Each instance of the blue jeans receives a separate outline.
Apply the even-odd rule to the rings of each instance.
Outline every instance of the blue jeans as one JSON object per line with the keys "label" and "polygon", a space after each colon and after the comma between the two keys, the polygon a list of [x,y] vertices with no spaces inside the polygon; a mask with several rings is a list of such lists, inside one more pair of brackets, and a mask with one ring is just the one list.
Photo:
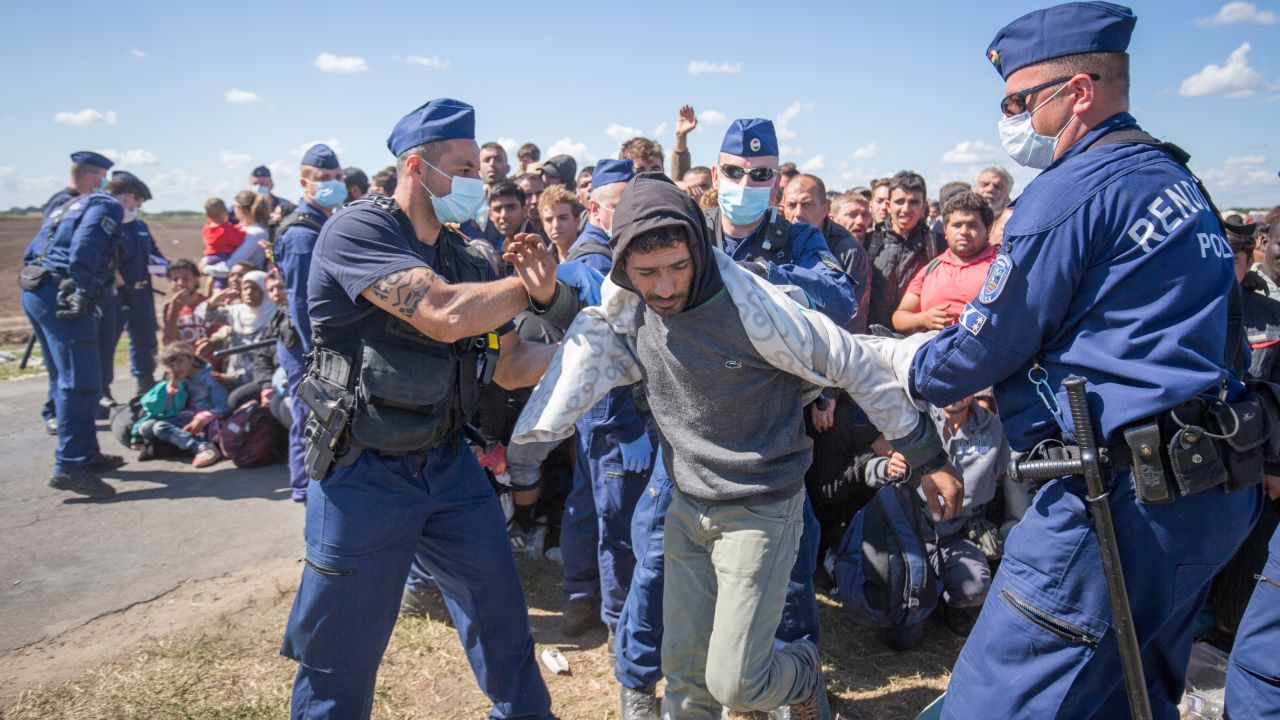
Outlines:
{"label": "blue jeans", "polygon": [[119,309],[112,349],[113,355],[116,342],[127,327],[130,339],[130,354],[131,375],[140,383],[145,384],[153,382],[156,368],[155,357],[157,350],[157,324],[155,315],[154,298],[152,291],[147,288],[139,289],[131,288],[125,291],[129,296],[130,306],[128,310]]}
{"label": "blue jeans", "polygon": [[550,699],[535,659],[526,603],[508,540],[502,508],[481,467],[460,439],[424,453],[386,458],[373,451],[363,450],[351,465],[337,469],[321,482],[312,481],[307,493],[306,564],[285,633],[281,654],[299,661],[292,697],[292,718],[367,718],[371,710],[377,669],[397,619],[402,592],[415,551],[438,584],[479,685],[494,704],[489,717],[537,720],[550,717]]}
{"label": "blue jeans", "polygon": [[290,407],[291,421],[288,430],[288,464],[290,476],[291,495],[294,500],[305,501],[309,480],[305,467],[306,440],[304,434],[305,425],[310,412],[306,405],[296,398],[297,387],[305,375],[305,365],[301,343],[290,349],[277,340],[276,352],[280,365],[286,372],[289,393],[294,399]]}
{"label": "blue jeans", "polygon": [[142,437],[148,439],[159,439],[169,443],[181,449],[194,453],[198,450],[203,441],[194,435],[183,430],[181,426],[167,420],[159,419],[149,419],[142,422],[138,428],[138,434]]}
{"label": "blue jeans", "polygon": [[62,473],[86,465],[99,451],[95,423],[98,399],[101,392],[101,359],[99,353],[99,320],[96,313],[72,320],[61,320],[56,317],[57,282],[47,280],[37,291],[22,291],[23,309],[38,327],[48,354],[45,360],[51,365],[50,380],[56,377],[55,414],[58,424],[58,443],[55,452],[55,472]]}
{"label": "blue jeans", "polygon": [[1255,720],[1280,718],[1280,530],[1276,530],[1269,544],[1269,557],[1240,624],[1227,672],[1225,707],[1228,720]]}
{"label": "blue jeans", "polygon": [[[1032,505],[1008,537],[1005,554],[977,622],[954,667],[941,717],[953,720],[981,717],[1088,718],[1128,717],[1128,704],[1097,542],[1081,477],[1051,480],[1036,494]],[[1122,473],[1108,495],[1154,718],[1178,718],[1177,703],[1183,693],[1195,616],[1207,594],[1210,581],[1242,543],[1260,512],[1259,488],[1230,493],[1216,487],[1166,504],[1146,505],[1136,501],[1131,476]]]}

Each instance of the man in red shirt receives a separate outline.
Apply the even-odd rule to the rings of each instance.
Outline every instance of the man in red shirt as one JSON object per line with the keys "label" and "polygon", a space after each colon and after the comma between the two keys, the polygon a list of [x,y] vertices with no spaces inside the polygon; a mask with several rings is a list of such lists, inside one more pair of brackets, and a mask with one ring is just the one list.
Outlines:
{"label": "man in red shirt", "polygon": [[948,249],[919,270],[911,281],[906,292],[892,318],[894,329],[905,334],[942,329],[956,322],[966,303],[977,295],[996,256],[997,247],[989,244],[989,233],[994,218],[992,209],[982,197],[970,190],[950,195],[943,208],[944,233]]}

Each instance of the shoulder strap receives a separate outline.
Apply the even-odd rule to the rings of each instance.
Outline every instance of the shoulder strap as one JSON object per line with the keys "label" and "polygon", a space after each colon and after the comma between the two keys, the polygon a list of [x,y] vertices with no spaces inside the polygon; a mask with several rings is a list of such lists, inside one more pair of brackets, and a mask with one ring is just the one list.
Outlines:
{"label": "shoulder strap", "polygon": [[930,261],[925,267],[924,273],[924,277],[926,277],[935,269],[936,269],[941,262],[941,257],[939,256]]}
{"label": "shoulder strap", "polygon": [[612,260],[612,254],[608,247],[597,241],[590,240],[580,243],[576,243],[565,261],[573,261],[581,257],[592,255],[600,255]]}
{"label": "shoulder strap", "polygon": [[769,215],[768,221],[755,233],[752,250],[754,255],[768,260],[776,264],[789,264],[792,260],[790,250],[790,232],[791,224],[778,212],[777,207],[768,209]]}
{"label": "shoulder strap", "polygon": [[65,217],[67,210],[79,196],[74,196],[56,209],[51,217],[54,220],[51,226],[44,246],[40,254],[32,264],[42,264],[51,248],[54,242],[58,228]]}

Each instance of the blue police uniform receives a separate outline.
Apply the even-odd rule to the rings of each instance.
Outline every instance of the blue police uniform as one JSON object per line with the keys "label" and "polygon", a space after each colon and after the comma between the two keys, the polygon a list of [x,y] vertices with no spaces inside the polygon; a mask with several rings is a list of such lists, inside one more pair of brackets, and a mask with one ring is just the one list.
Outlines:
{"label": "blue police uniform", "polygon": [[[401,454],[364,445],[352,447],[322,481],[312,481],[307,494],[307,563],[286,630],[282,653],[300,662],[293,693],[293,718],[369,717],[377,668],[397,618],[400,597],[415,553],[439,586],[480,687],[494,703],[489,717],[539,720],[550,716],[550,698],[535,661],[524,596],[508,540],[499,498],[457,429],[437,445]],[[326,224],[316,245],[308,282],[310,315],[323,339],[320,350],[341,345],[360,347],[365,333],[384,332],[392,344],[418,337],[399,329],[391,339],[393,319],[360,296],[373,283],[395,272],[429,266],[448,280],[456,279],[458,254],[466,252],[461,239],[444,229],[435,245],[426,245],[404,230],[409,221],[365,202],[342,209]],[[436,100],[400,120],[387,143],[394,155],[425,142],[475,137],[472,107],[454,100]],[[467,272],[492,280],[492,270],[477,258]],[[472,371],[458,373],[459,382],[476,379]],[[361,371],[359,383],[374,382]],[[429,356],[418,353],[415,362],[426,362]],[[498,332],[511,331],[509,321]]]}
{"label": "blue police uniform", "polygon": [[[74,198],[80,196],[79,192],[70,187],[66,187],[50,197],[42,207],[42,216],[46,221],[51,214]],[[87,164],[108,170],[115,164],[110,159],[98,153],[90,151],[80,151],[70,154],[72,162],[78,164]]]}
{"label": "blue police uniform", "polygon": [[1225,717],[1231,720],[1255,720],[1280,718],[1280,529],[1273,534],[1269,546],[1269,556],[1239,627],[1227,670],[1225,704]]}
{"label": "blue police uniform", "polygon": [[155,307],[149,268],[153,258],[163,261],[164,257],[146,223],[140,219],[122,224],[119,273],[124,283],[120,292],[128,298],[128,308],[121,311],[115,329],[115,335],[111,344],[113,348],[124,330],[128,329],[130,340],[130,356],[131,374],[135,379],[139,390],[149,389],[154,383],[155,359],[157,348],[157,327]]}
{"label": "blue police uniform", "polygon": [[55,406],[58,428],[58,443],[55,453],[55,475],[86,469],[99,454],[94,418],[101,385],[98,331],[99,318],[90,305],[87,312],[73,319],[57,319],[59,284],[71,280],[91,304],[109,290],[113,259],[119,240],[123,208],[113,196],[103,192],[74,199],[63,207],[60,214],[45,224],[32,246],[38,249],[35,258],[50,273],[37,290],[23,292],[23,309],[37,328],[49,360],[51,378],[56,378]]}
{"label": "blue police uniform", "polygon": [[[629,386],[615,388],[575,423],[576,461],[574,465],[572,489],[565,502],[560,541],[563,563],[563,590],[570,604],[600,601],[600,618],[611,632],[615,630],[625,602],[635,562],[631,544],[631,518],[636,504],[646,485],[654,447],[648,415],[637,411]],[[591,223],[570,249],[570,257],[607,277],[612,265],[606,233]],[[592,189],[629,181],[633,174],[632,160],[603,160],[596,165],[592,179]],[[643,453],[645,470],[639,473],[625,468],[624,453]],[[596,251],[573,253],[584,242],[598,243]]]}
{"label": "blue police uniform", "polygon": [[[1161,148],[1139,144],[1093,145],[1110,131],[1138,126],[1128,113],[1119,113],[1090,131],[1049,165],[1018,198],[1001,250],[977,298],[967,305],[958,322],[917,351],[910,372],[915,395],[941,408],[992,384],[1011,447],[1022,451],[1060,432],[1056,419],[1027,373],[1055,388],[1071,373],[1087,377],[1099,443],[1122,444],[1119,427],[1163,412],[1202,393],[1217,393],[1230,378],[1225,368],[1227,297],[1233,281],[1232,259],[1217,218],[1187,169]],[[1050,481],[1034,496],[1033,507],[1011,533],[985,605],[953,671],[942,717],[1127,717],[1128,704],[1096,537],[1086,505],[1084,479],[1074,476]],[[1154,716],[1176,718],[1192,639],[1192,622],[1213,577],[1244,540],[1260,506],[1256,489],[1229,493],[1217,486],[1163,505],[1137,502],[1131,472],[1117,472],[1108,495]],[[1022,67],[1058,56],[1088,51],[1124,52],[1135,20],[1128,8],[1097,2],[1068,4],[1026,15],[998,33],[987,55],[1006,77]],[[1067,408],[1064,391],[1056,390],[1056,405]]]}
{"label": "blue police uniform", "polygon": [[606,276],[612,266],[611,255],[607,255],[600,251],[601,248],[607,250],[609,246],[609,238],[603,229],[588,221],[579,236],[570,247],[569,257],[582,262],[586,265]]}

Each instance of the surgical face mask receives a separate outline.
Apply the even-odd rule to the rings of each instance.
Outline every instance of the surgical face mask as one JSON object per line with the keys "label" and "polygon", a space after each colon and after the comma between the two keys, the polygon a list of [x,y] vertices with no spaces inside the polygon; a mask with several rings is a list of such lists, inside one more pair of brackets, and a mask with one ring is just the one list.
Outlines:
{"label": "surgical face mask", "polygon": [[748,225],[759,219],[767,209],[773,190],[771,185],[752,187],[735,183],[723,178],[719,184],[718,204],[721,211],[733,225]]}
{"label": "surgical face mask", "polygon": [[451,190],[446,196],[435,196],[421,179],[419,183],[428,194],[437,219],[443,223],[462,223],[472,218],[484,201],[485,191],[484,183],[480,179],[457,176],[450,176],[424,159],[423,162],[437,172],[451,178]]}
{"label": "surgical face mask", "polygon": [[615,208],[609,208],[600,203],[599,208],[603,211],[608,212],[611,219],[608,227],[602,228],[608,238],[612,239],[613,220],[615,212]]}
{"label": "surgical face mask", "polygon": [[123,215],[123,222],[125,224],[134,222],[137,219],[138,211],[137,209],[128,210],[130,209],[125,209]]}
{"label": "surgical face mask", "polygon": [[101,179],[99,186],[98,185],[97,191],[104,192],[106,191],[109,182],[107,176],[104,175]]}
{"label": "surgical face mask", "polygon": [[271,194],[271,189],[267,186],[263,185],[257,185],[253,187],[256,193],[263,196],[267,196]]}
{"label": "surgical face mask", "polygon": [[[1035,169],[1045,169],[1053,162],[1059,137],[1071,123],[1070,119],[1054,137],[1037,134],[1032,123],[1033,111],[1028,110],[1016,115],[1004,118],[999,122],[999,132],[1003,147],[1013,160],[1022,166]],[[1068,86],[1064,86],[1036,107],[1037,111],[1056,97]]]}
{"label": "surgical face mask", "polygon": [[313,187],[313,193],[312,198],[315,203],[326,209],[333,209],[339,207],[347,199],[347,189],[345,183],[341,180],[327,180],[322,182],[310,181]]}

